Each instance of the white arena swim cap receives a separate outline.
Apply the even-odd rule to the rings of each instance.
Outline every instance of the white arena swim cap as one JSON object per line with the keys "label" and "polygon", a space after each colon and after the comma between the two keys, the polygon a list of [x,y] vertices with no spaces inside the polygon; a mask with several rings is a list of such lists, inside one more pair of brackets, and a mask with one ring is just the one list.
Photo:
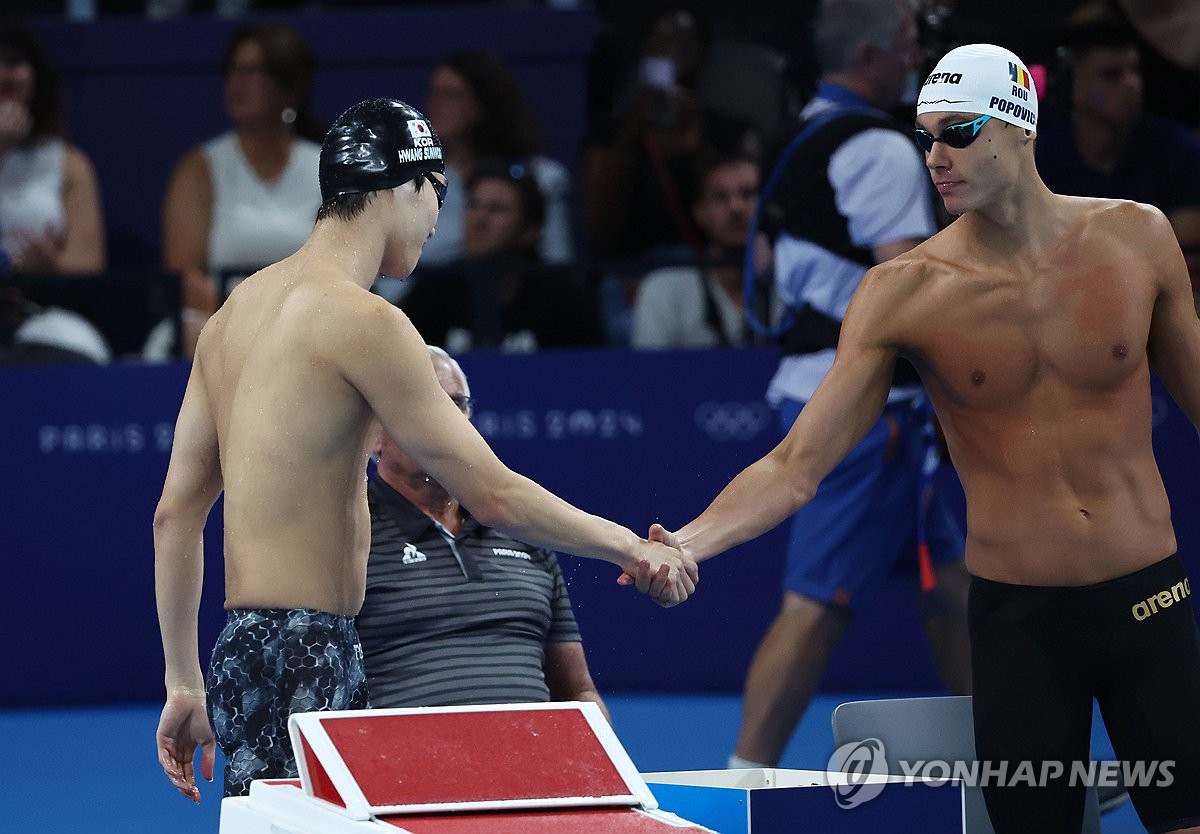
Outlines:
{"label": "white arena swim cap", "polygon": [[918,97],[917,114],[936,112],[956,112],[986,114],[1014,125],[1036,131],[1038,110],[1037,93],[1028,69],[1016,55],[1007,49],[990,44],[971,44],[955,48],[945,55],[926,79]]}

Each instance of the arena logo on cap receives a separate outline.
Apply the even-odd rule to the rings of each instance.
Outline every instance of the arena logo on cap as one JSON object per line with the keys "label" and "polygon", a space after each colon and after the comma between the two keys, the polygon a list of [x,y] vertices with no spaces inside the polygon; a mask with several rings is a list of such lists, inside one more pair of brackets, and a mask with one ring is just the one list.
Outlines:
{"label": "arena logo on cap", "polygon": [[929,75],[922,86],[926,85],[939,83],[955,85],[960,84],[963,76],[962,72],[936,72]]}

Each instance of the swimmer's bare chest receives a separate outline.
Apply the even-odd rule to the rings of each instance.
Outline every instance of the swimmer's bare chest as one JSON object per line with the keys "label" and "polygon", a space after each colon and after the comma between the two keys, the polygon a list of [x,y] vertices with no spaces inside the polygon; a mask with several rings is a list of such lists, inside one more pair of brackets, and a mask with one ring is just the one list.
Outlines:
{"label": "swimmer's bare chest", "polygon": [[[967,490],[972,543],[967,548],[973,571],[1008,581],[1084,581],[1119,573],[1142,558],[1142,549],[1160,559],[1172,538],[1150,442],[1150,411],[1147,342],[1154,300],[1153,283],[1135,267],[1085,261],[1077,267],[1032,275],[1001,271],[969,273],[938,305],[945,312],[923,332],[915,347],[925,366],[927,386],[946,433],[954,462]],[[1078,569],[1055,567],[1072,556],[1079,557]]]}

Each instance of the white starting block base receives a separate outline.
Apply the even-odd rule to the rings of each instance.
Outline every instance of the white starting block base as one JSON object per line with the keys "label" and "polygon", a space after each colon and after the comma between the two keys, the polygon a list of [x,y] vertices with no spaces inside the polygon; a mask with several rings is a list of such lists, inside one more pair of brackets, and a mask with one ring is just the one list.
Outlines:
{"label": "white starting block base", "polygon": [[699,834],[710,831],[667,812],[634,808],[596,808],[501,812],[496,813],[472,812],[432,815],[397,815],[358,820],[350,819],[336,807],[306,796],[298,780],[263,780],[252,783],[250,796],[224,799],[221,805],[220,834],[481,834],[485,832],[535,834]]}
{"label": "white starting block base", "polygon": [[301,778],[294,780],[259,780],[252,783],[249,796],[222,800],[220,834],[371,834],[377,832],[420,834],[703,834],[707,829],[657,809],[655,798],[594,703],[557,703],[305,713],[291,716],[288,723]]}

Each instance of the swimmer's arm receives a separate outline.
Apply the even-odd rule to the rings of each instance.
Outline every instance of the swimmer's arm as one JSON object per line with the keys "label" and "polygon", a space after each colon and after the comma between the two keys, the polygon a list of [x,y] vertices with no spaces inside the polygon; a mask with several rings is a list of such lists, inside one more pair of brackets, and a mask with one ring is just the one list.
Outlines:
{"label": "swimmer's arm", "polygon": [[495,527],[511,537],[537,546],[612,562],[633,575],[646,552],[645,543],[627,528],[580,510],[502,463],[437,382],[424,342],[403,313],[379,299],[347,321],[349,346],[330,358],[365,399],[385,429],[406,453],[451,493],[485,526]]}
{"label": "swimmer's arm", "polygon": [[900,301],[876,277],[888,267],[876,267],[864,278],[844,317],[835,362],[783,440],[770,452],[737,475],[701,515],[670,536],[654,536],[668,542],[675,541],[699,562],[767,532],[808,502],[823,479],[866,434],[875,423],[885,407],[899,350],[886,341],[888,310],[897,311]]}
{"label": "swimmer's arm", "polygon": [[197,652],[197,621],[203,578],[203,528],[211,509],[223,486],[218,449],[215,416],[205,388],[201,364],[198,358],[193,366],[176,424],[170,460],[162,494],[154,515],[155,585],[158,614],[166,664],[166,686],[169,695],[174,691],[203,692],[204,683]]}
{"label": "swimmer's arm", "polygon": [[1170,226],[1156,208],[1140,207],[1147,215],[1146,232],[1141,238],[1144,242],[1146,257],[1156,270],[1160,284],[1151,322],[1148,345],[1149,357],[1152,365],[1179,406],[1188,416],[1196,427],[1200,428],[1200,336],[1200,321],[1197,317],[1191,284],[1184,258]]}

